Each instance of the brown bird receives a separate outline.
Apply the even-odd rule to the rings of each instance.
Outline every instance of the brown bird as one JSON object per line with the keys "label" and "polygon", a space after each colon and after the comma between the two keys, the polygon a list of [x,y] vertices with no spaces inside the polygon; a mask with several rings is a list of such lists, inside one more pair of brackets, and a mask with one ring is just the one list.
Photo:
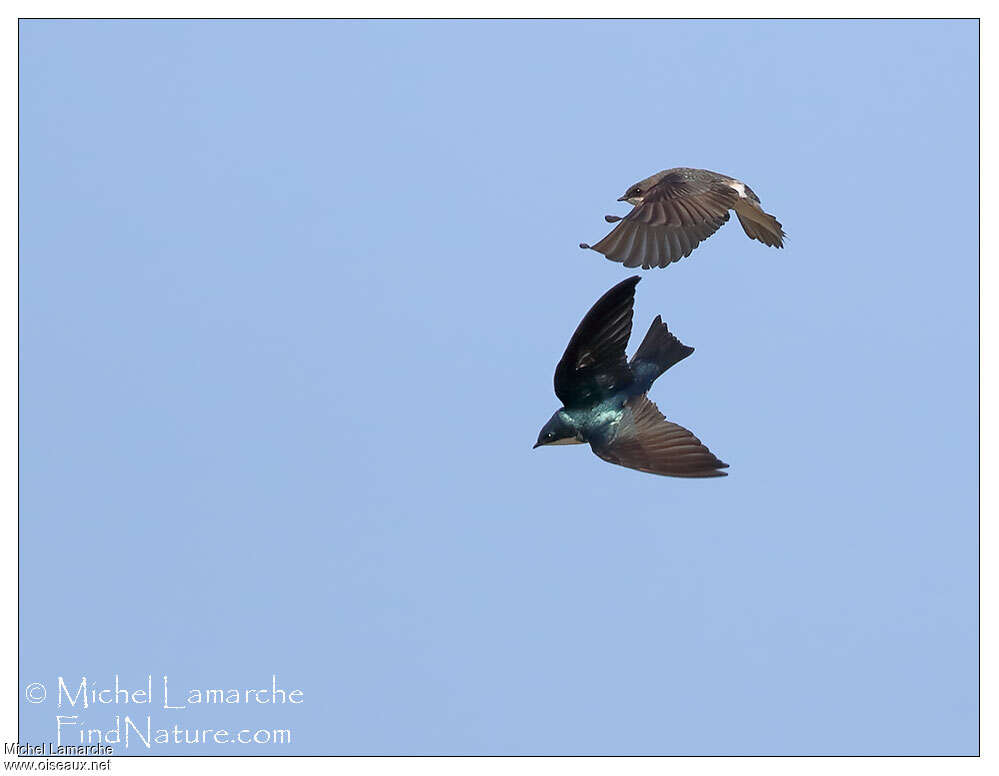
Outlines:
{"label": "brown bird", "polygon": [[706,170],[687,168],[673,168],[655,174],[631,186],[619,200],[635,205],[627,216],[604,216],[609,223],[621,222],[608,235],[593,246],[580,242],[581,248],[594,250],[628,267],[662,267],[690,255],[700,242],[708,238],[729,219],[729,211],[734,209],[744,230],[749,237],[772,247],[782,248],[785,234],[775,217],[763,211],[759,198],[748,185],[734,178]]}

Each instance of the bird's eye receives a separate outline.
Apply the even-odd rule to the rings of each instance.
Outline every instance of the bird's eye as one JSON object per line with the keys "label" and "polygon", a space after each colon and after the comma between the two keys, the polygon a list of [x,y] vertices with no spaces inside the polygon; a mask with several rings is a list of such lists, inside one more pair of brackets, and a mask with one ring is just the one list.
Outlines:
{"label": "bird's eye", "polygon": [[633,196],[637,196],[641,195],[642,191],[640,188],[637,188],[633,190],[632,194]]}

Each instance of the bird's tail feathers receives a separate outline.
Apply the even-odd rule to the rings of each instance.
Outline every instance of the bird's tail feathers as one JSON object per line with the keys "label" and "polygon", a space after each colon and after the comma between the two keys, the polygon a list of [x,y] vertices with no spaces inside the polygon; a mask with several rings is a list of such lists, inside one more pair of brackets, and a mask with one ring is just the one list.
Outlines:
{"label": "bird's tail feathers", "polygon": [[779,221],[772,215],[764,211],[758,205],[750,206],[739,202],[735,208],[739,221],[748,237],[759,241],[771,247],[782,248],[785,234]]}
{"label": "bird's tail feathers", "polygon": [[654,365],[656,372],[655,377],[659,376],[672,366],[690,355],[694,352],[694,348],[684,345],[672,334],[661,320],[661,316],[657,316],[631,361],[632,365],[641,362]]}

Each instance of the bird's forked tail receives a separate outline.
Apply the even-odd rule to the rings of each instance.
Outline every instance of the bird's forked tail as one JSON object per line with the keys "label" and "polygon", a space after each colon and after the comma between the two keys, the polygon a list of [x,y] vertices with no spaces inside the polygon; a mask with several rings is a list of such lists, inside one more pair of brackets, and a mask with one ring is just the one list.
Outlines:
{"label": "bird's forked tail", "polygon": [[694,352],[694,348],[684,345],[671,333],[662,321],[661,316],[657,316],[630,362],[633,370],[649,381],[655,380],[668,369]]}

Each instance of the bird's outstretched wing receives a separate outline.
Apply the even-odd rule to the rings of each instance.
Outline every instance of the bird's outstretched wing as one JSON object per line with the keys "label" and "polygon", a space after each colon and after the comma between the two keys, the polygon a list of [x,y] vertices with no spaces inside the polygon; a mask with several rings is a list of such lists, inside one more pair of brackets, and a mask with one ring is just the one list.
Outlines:
{"label": "bird's outstretched wing", "polygon": [[643,395],[633,398],[625,405],[623,417],[608,433],[605,438],[591,439],[591,447],[598,456],[609,462],[641,471],[661,475],[683,477],[702,477],[725,476],[725,472],[718,470],[729,467],[713,454],[689,430],[666,420],[653,402]]}
{"label": "bird's outstretched wing", "polygon": [[639,276],[633,276],[617,284],[603,295],[591,308],[577,327],[555,371],[554,388],[556,395],[567,408],[589,403],[630,383],[632,375],[625,356],[625,349],[631,333],[635,287],[640,280]]}
{"label": "bird's outstretched wing", "polygon": [[672,173],[665,176],[644,195],[644,201],[638,205],[606,236],[593,246],[583,245],[627,266],[644,268],[663,267],[689,255],[699,243],[710,236],[729,219],[729,211],[739,198],[739,192],[721,180],[692,179],[679,173]]}

